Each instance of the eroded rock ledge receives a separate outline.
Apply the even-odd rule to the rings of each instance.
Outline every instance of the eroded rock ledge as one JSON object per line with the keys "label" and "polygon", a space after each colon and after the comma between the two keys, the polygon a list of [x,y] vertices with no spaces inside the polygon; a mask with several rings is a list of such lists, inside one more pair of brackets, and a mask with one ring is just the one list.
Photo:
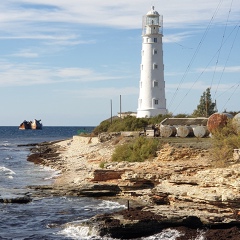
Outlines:
{"label": "eroded rock ledge", "polygon": [[[91,222],[103,220],[102,235],[111,231],[115,232],[130,228],[139,230],[143,223],[149,227],[153,225],[151,234],[162,226],[190,227],[183,222],[187,219],[195,220],[204,227],[233,229],[233,233],[239,232],[240,202],[240,163],[232,163],[226,168],[214,168],[210,160],[207,140],[185,139],[183,143],[174,139],[175,143],[165,143],[154,160],[138,163],[131,163],[125,162],[115,163],[111,162],[111,155],[117,144],[122,144],[125,138],[111,139],[106,142],[99,142],[97,138],[84,138],[75,136],[73,139],[45,146],[39,151],[39,147],[34,149],[35,153],[28,158],[34,162],[49,166],[57,170],[61,170],[61,174],[52,186],[44,186],[34,187],[39,194],[65,195],[99,197],[107,197],[115,200],[119,198],[130,202],[130,206],[135,205],[142,206],[141,210],[135,209],[135,214],[149,213],[151,217],[140,220],[126,218],[127,214],[133,215],[133,211],[101,216],[91,219]],[[104,161],[104,168],[99,167]]]}
{"label": "eroded rock ledge", "polygon": [[[158,215],[150,211],[146,211],[140,208],[135,208],[137,209],[132,209],[120,211],[116,213],[111,214],[107,214],[96,216],[84,224],[91,227],[94,225],[99,229],[100,236],[109,236],[113,238],[124,239],[130,239],[142,237],[146,237],[160,232],[164,229],[169,228],[179,229],[179,231],[184,233],[180,239],[196,239],[192,236],[196,237],[200,230],[205,231],[205,235],[206,239],[220,239],[222,238],[208,238],[209,234],[210,236],[214,230],[226,230],[222,231],[222,235],[223,239],[226,239],[226,235],[223,235],[231,229],[232,232],[231,237],[235,236],[237,238],[230,238],[233,239],[239,239],[239,230],[240,226],[239,222],[235,221],[231,223],[227,224],[203,224],[198,217],[194,216],[174,217],[169,216],[169,217]],[[191,238],[188,237],[191,232]],[[218,233],[218,237],[221,235]]]}

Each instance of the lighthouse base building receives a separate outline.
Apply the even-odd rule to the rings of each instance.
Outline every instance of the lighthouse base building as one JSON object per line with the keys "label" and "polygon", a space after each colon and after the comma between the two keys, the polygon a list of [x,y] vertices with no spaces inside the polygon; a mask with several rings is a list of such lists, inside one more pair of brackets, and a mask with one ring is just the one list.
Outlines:
{"label": "lighthouse base building", "polygon": [[162,38],[162,22],[163,24],[162,18],[157,11],[155,11],[153,7],[143,18],[142,48],[142,59],[140,68],[141,68],[140,86],[137,114],[138,118],[152,117],[161,114],[167,114],[165,94],[164,68],[163,61]]}

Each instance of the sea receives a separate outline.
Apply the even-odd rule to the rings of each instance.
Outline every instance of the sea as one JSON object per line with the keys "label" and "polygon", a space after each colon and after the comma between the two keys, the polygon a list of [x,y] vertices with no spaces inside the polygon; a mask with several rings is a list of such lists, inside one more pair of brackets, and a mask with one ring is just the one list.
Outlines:
{"label": "sea", "polygon": [[[127,206],[113,201],[94,199],[96,198],[76,197],[55,197],[35,197],[32,202],[27,204],[7,203],[0,203],[0,240],[41,240],[48,240],[77,239],[81,240],[94,239],[112,239],[108,237],[101,238],[96,229],[91,229],[81,224],[85,221],[98,214],[108,213],[120,210]],[[60,140],[66,140],[82,132],[90,132],[95,128],[91,127],[45,127],[41,130],[20,130],[16,127],[12,126],[8,127],[0,127],[0,198],[6,198],[20,196],[28,192],[27,186],[51,184],[60,172],[27,161],[27,157],[30,153],[30,144]],[[147,239],[174,240],[182,234],[175,229],[166,229],[160,233],[143,239]],[[199,236],[198,240],[204,239]]]}

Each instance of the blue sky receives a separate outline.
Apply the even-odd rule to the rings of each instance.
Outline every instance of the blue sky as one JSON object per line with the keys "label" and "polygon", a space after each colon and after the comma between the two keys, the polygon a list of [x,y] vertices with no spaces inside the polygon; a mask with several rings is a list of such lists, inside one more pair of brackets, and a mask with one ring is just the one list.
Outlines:
{"label": "blue sky", "polygon": [[91,0],[87,1],[79,0],[7,0],[0,3],[0,103],[1,109],[0,126],[18,126],[23,120],[42,119],[44,126],[96,126],[103,120],[110,117],[110,103],[112,99],[113,115],[120,111],[119,105],[120,95],[122,99],[122,111],[136,111],[139,91],[141,52],[141,35],[142,17],[150,10],[152,5],[163,17],[163,43],[165,74],[167,109],[174,114],[183,113],[190,114],[197,107],[201,95],[206,88],[211,87],[212,98],[217,101],[218,111],[240,111],[240,35],[239,31],[240,19],[240,0],[203,0],[199,1],[187,0],[164,0],[160,1],[132,0]]}

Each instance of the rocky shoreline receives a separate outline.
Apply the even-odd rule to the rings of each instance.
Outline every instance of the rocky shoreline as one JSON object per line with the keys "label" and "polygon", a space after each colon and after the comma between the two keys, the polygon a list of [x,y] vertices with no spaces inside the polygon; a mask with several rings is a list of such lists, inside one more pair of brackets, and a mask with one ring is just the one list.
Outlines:
{"label": "rocky shoreline", "polygon": [[96,137],[85,137],[75,136],[71,139],[58,142],[39,144],[32,148],[28,160],[38,164],[42,164],[62,172],[51,186],[30,186],[29,188],[35,190],[33,194],[42,196],[57,195],[81,196],[106,198],[125,203],[128,209],[115,213],[96,216],[86,223],[90,226],[97,223],[101,235],[108,235],[116,238],[127,239],[151,235],[169,227],[177,229],[183,234],[176,239],[194,239],[198,236],[200,230],[204,231],[204,239],[240,239],[240,174],[240,163],[233,163],[226,168],[213,168],[210,160],[207,140],[191,140],[187,142],[169,144],[166,140],[157,156],[154,160],[139,163],[111,162],[111,155],[115,147],[128,139],[117,136],[109,137],[107,141],[101,141]]}

